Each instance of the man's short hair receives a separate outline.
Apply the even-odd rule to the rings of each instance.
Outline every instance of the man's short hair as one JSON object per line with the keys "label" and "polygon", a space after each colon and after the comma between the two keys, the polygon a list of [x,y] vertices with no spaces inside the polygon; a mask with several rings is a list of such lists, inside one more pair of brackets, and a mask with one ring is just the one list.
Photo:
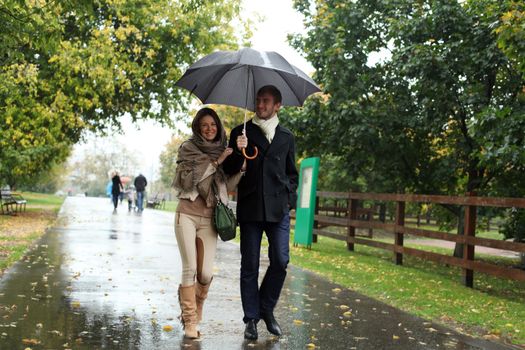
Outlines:
{"label": "man's short hair", "polygon": [[268,93],[272,95],[274,99],[274,103],[282,103],[282,97],[281,93],[278,88],[272,85],[267,85],[262,87],[258,90],[257,95],[258,96],[261,94]]}

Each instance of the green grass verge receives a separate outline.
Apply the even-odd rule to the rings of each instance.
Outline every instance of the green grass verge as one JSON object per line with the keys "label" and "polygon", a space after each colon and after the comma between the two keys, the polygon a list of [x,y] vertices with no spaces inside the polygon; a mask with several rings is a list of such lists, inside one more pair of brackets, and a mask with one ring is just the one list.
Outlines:
{"label": "green grass verge", "polygon": [[[420,317],[438,322],[462,332],[480,337],[488,335],[502,337],[515,344],[525,345],[525,282],[511,281],[475,272],[475,288],[464,287],[461,283],[461,270],[410,256],[404,256],[404,266],[398,266],[393,263],[392,253],[383,250],[355,244],[355,252],[348,251],[344,242],[320,236],[317,243],[313,244],[311,248],[290,246],[291,264],[309,270],[345,287]],[[510,266],[516,263],[516,259],[480,254],[476,257],[497,264]],[[452,254],[452,249],[411,244],[411,247],[443,254]],[[263,247],[267,247],[267,240],[263,238]],[[239,234],[234,241],[239,242]]]}
{"label": "green grass verge", "polygon": [[[515,344],[525,344],[525,282],[511,281],[475,272],[474,288],[464,287],[461,283],[461,270],[413,257],[405,256],[403,266],[394,265],[391,252],[360,245],[356,245],[355,252],[348,251],[344,242],[324,237],[318,237],[318,243],[313,244],[311,249],[290,246],[291,264],[319,274],[336,283],[415,315],[453,327],[459,331],[477,336],[492,335],[504,337]],[[512,265],[516,263],[515,259],[476,254],[477,258],[503,265]],[[410,244],[406,246],[444,254],[452,254],[452,249],[425,246],[424,244]],[[476,236],[501,240],[501,235],[495,231],[479,231]],[[177,202],[167,202],[164,210],[175,211]],[[424,228],[437,230],[436,225]],[[239,242],[239,231],[234,241]],[[263,246],[267,246],[266,239],[263,239]]]}
{"label": "green grass verge", "polygon": [[[517,344],[525,344],[525,283],[501,279],[475,272],[475,288],[471,289],[463,286],[460,280],[461,270],[412,257],[404,256],[404,266],[396,266],[393,262],[392,254],[386,251],[356,244],[355,252],[351,252],[346,249],[346,243],[324,237],[319,237],[318,243],[313,244],[312,248],[298,247],[291,247],[291,264],[310,270],[346,287],[413,314],[449,325],[455,325],[459,330],[479,336],[490,334],[504,337]],[[422,249],[447,253],[447,249],[422,247]],[[504,264],[509,264],[508,259],[485,257]]]}
{"label": "green grass verge", "polygon": [[0,270],[3,270],[22,258],[27,250],[37,239],[41,237],[45,230],[55,218],[64,200],[62,197],[46,194],[27,192],[23,192],[22,195],[27,201],[27,207],[25,212],[17,213],[17,216],[5,215],[0,215]]}
{"label": "green grass verge", "polygon": [[165,204],[164,208],[162,208],[160,209],[164,211],[175,212],[176,208],[178,204],[178,201],[166,201]]}
{"label": "green grass verge", "polygon": [[65,199],[65,197],[48,194],[37,193],[31,192],[23,192],[22,195],[28,202],[28,210],[32,207],[45,207],[55,210],[60,208]]}
{"label": "green grass verge", "polygon": [[[25,242],[12,246],[3,248],[5,257],[0,258],[0,271],[10,266],[14,263],[21,259],[25,254],[32,241]],[[40,237],[41,236],[36,235],[33,239]]]}

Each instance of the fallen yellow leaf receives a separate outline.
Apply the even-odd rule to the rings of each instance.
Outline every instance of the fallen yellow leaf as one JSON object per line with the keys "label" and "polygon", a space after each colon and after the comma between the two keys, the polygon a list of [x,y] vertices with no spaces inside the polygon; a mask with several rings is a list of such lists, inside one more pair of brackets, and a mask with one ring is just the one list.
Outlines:
{"label": "fallen yellow leaf", "polygon": [[31,339],[24,338],[23,340],[22,338],[22,343],[25,345],[36,345],[40,344],[40,341],[36,339],[31,338]]}
{"label": "fallen yellow leaf", "polygon": [[294,324],[298,325],[302,325],[304,322],[301,320],[297,320],[297,319],[293,321],[294,323]]}
{"label": "fallen yellow leaf", "polygon": [[163,328],[163,330],[167,332],[171,332],[173,330],[173,326],[169,325],[165,325]]}

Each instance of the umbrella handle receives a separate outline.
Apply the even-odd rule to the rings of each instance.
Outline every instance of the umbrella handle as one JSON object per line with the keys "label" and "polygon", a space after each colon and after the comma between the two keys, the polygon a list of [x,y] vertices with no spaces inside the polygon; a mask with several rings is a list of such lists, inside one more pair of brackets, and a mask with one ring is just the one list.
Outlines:
{"label": "umbrella handle", "polygon": [[254,155],[250,156],[249,157],[246,153],[246,148],[242,148],[242,153],[245,158],[249,160],[252,160],[256,158],[258,154],[258,149],[255,145],[254,147],[254,151],[255,149]]}

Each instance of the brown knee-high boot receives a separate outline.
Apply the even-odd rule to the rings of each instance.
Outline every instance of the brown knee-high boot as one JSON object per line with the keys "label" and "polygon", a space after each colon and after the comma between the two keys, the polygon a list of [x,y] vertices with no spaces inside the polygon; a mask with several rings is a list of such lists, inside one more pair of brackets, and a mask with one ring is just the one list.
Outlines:
{"label": "brown knee-high boot", "polygon": [[181,309],[181,320],[185,333],[186,338],[194,339],[199,338],[199,333],[197,330],[197,310],[195,292],[195,285],[187,286],[179,285],[179,301]]}
{"label": "brown knee-high boot", "polygon": [[198,280],[195,285],[196,304],[197,310],[197,318],[198,322],[201,322],[202,318],[203,310],[203,304],[207,297],[209,288],[211,283],[211,280],[207,285],[201,284]]}

